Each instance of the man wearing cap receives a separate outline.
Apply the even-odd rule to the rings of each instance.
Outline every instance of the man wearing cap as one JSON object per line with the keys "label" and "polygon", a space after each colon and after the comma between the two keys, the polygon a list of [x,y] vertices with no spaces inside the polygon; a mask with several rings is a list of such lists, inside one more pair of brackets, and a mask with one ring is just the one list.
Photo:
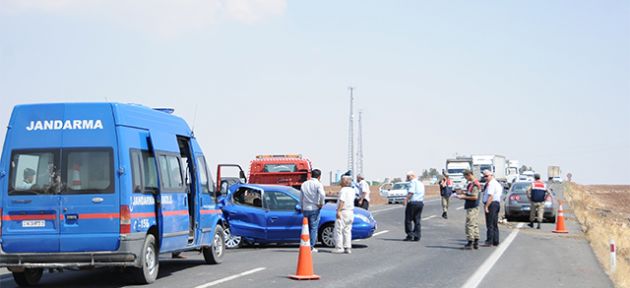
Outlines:
{"label": "man wearing cap", "polygon": [[356,179],[358,188],[359,188],[359,195],[357,195],[356,204],[355,206],[360,207],[368,211],[370,199],[370,188],[368,182],[367,182],[362,174],[358,174]]}
{"label": "man wearing cap", "polygon": [[421,235],[421,216],[424,204],[423,203],[425,191],[424,185],[419,181],[417,179],[415,172],[409,171],[406,176],[408,183],[408,194],[403,203],[406,208],[405,211],[405,232],[407,235],[404,241],[420,241]]}
{"label": "man wearing cap", "polygon": [[461,191],[457,193],[457,198],[465,200],[466,219],[465,230],[468,242],[463,248],[467,250],[473,249],[478,249],[478,241],[480,237],[479,228],[479,196],[481,189],[481,185],[470,170],[464,170],[463,174],[469,183],[465,192]]}
{"label": "man wearing cap", "polygon": [[486,178],[487,182],[485,187],[483,200],[486,220],[487,234],[487,238],[485,244],[487,247],[499,245],[499,237],[498,220],[501,196],[503,189],[502,185],[494,178],[492,171],[484,169],[483,174]]}
{"label": "man wearing cap", "polygon": [[34,177],[36,173],[33,169],[29,168],[25,168],[23,172],[23,180],[17,183],[16,187],[16,190],[29,190],[34,184]]}
{"label": "man wearing cap", "polygon": [[535,174],[534,177],[535,180],[529,188],[528,187],[527,196],[530,201],[530,223],[527,225],[532,228],[535,219],[537,223],[537,229],[541,229],[541,223],[543,220],[545,204],[544,203],[548,193],[545,183],[540,180],[541,177],[540,174]]}

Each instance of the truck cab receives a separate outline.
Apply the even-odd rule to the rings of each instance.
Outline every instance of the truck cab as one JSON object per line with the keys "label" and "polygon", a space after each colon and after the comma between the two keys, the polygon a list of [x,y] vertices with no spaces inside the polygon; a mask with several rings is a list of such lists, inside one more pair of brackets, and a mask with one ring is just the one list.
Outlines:
{"label": "truck cab", "polygon": [[289,154],[285,155],[259,155],[250,163],[249,178],[249,183],[256,184],[278,185],[289,186],[299,189],[303,183],[311,178],[312,166],[310,161],[298,154]]}

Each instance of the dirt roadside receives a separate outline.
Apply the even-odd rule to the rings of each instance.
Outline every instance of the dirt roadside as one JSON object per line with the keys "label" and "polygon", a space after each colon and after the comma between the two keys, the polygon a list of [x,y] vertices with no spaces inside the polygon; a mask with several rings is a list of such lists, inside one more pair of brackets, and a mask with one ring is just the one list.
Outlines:
{"label": "dirt roadside", "polygon": [[[598,259],[617,287],[630,288],[630,186],[614,185],[581,185],[570,183],[565,186],[564,198],[568,201]],[[617,248],[617,268],[615,273],[610,274],[610,247],[609,242],[611,238],[615,240]]]}
{"label": "dirt roadside", "polygon": [[[371,206],[376,205],[387,205],[387,199],[380,196],[379,190],[379,186],[370,186],[370,198],[371,200],[370,204]],[[439,189],[437,185],[425,185],[425,199],[430,199],[434,198],[439,197]],[[325,186],[325,189],[327,196],[337,196],[338,192],[341,190],[341,186]]]}

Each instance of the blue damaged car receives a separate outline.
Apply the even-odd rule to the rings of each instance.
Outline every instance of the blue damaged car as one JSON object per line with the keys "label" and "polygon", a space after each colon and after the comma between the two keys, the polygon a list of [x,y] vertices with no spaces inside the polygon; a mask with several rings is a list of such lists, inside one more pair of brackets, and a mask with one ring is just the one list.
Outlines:
{"label": "blue damaged car", "polygon": [[[288,186],[270,185],[237,184],[230,187],[229,192],[222,201],[222,208],[227,224],[225,231],[226,248],[237,248],[246,243],[299,243],[300,239],[303,217],[300,204],[300,191]],[[336,204],[327,204],[322,208],[318,239],[321,244],[328,247],[334,247],[334,240],[333,233],[336,214]],[[371,213],[361,208],[354,208],[355,216],[352,231],[352,239],[361,239],[370,238],[376,229],[377,225]]]}

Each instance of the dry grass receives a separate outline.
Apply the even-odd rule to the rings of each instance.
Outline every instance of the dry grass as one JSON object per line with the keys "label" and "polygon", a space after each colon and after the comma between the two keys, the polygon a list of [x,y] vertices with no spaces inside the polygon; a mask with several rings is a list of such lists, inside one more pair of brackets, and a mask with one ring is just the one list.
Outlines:
{"label": "dry grass", "polygon": [[596,185],[584,186],[571,183],[566,186],[565,196],[579,221],[597,257],[604,268],[610,272],[610,252],[609,241],[614,238],[617,248],[617,268],[615,274],[609,275],[614,282],[616,287],[630,288],[630,186],[610,185]]}
{"label": "dry grass", "polygon": [[[371,190],[370,197],[371,200],[370,205],[380,205],[387,204],[387,199],[380,196],[379,191],[379,186],[371,186],[370,189]],[[425,185],[425,198],[428,199],[434,198],[439,196],[439,189],[437,185]],[[326,186],[325,189],[327,196],[337,196],[338,192],[341,190],[341,186]]]}

